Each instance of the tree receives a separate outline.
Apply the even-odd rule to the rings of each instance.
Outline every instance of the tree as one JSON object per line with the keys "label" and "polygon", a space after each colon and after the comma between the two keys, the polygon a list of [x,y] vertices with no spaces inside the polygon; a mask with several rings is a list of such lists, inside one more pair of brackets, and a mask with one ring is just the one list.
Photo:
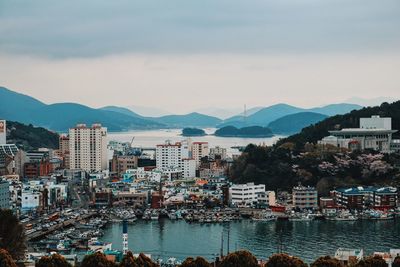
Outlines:
{"label": "tree", "polygon": [[326,257],[321,257],[317,259],[314,263],[312,263],[310,267],[341,267],[340,261],[339,261],[336,259],[329,256],[324,256]]}
{"label": "tree", "polygon": [[25,239],[24,228],[22,224],[20,224],[18,218],[13,214],[11,210],[7,209],[0,209],[0,248],[7,250],[10,254],[12,258],[16,260],[20,259],[24,257],[26,247],[25,243]]}
{"label": "tree", "polygon": [[366,259],[360,261],[360,262],[356,264],[356,267],[387,267],[388,265],[383,258],[377,255],[375,256],[366,258]]}
{"label": "tree", "polygon": [[96,253],[85,256],[82,262],[81,267],[115,267],[115,264],[111,261],[109,261],[103,253],[97,252]]}
{"label": "tree", "polygon": [[307,267],[307,265],[300,259],[296,257],[290,256],[286,254],[275,254],[270,257],[265,266],[268,267]]}
{"label": "tree", "polygon": [[257,267],[259,266],[257,260],[250,252],[246,251],[238,251],[229,254],[223,259],[219,266],[220,267]]}
{"label": "tree", "polygon": [[138,258],[136,259],[136,263],[141,267],[158,267],[158,264],[154,263],[151,259],[142,253],[140,253]]}
{"label": "tree", "polygon": [[36,261],[35,267],[72,267],[65,259],[65,258],[58,254],[54,254],[50,256],[45,256],[41,258],[37,263]]}
{"label": "tree", "polygon": [[11,256],[8,252],[8,251],[4,249],[0,249],[0,266],[3,267],[17,267],[17,266]]}
{"label": "tree", "polygon": [[400,256],[397,256],[394,260],[392,264],[392,267],[400,267]]}
{"label": "tree", "polygon": [[203,258],[202,257],[198,257],[195,259],[194,259],[190,257],[184,261],[180,267],[211,267],[212,265]]}
{"label": "tree", "polygon": [[139,267],[139,266],[136,262],[136,260],[133,255],[132,252],[128,251],[128,253],[124,256],[119,265],[119,267]]}

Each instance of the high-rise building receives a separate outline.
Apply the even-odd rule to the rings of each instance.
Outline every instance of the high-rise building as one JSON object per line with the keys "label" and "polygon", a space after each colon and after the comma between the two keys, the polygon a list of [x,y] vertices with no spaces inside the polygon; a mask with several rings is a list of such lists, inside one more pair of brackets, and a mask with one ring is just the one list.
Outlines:
{"label": "high-rise building", "polygon": [[70,141],[68,136],[60,136],[59,143],[59,153],[63,160],[63,164],[64,168],[69,169],[70,167],[70,160],[69,141]]}
{"label": "high-rise building", "polygon": [[165,144],[160,144],[156,146],[156,166],[158,169],[175,168],[183,168],[182,158],[189,158],[189,146],[186,144],[180,142],[172,143],[166,140]]}
{"label": "high-rise building", "polygon": [[208,156],[209,154],[209,146],[208,142],[193,142],[191,146],[192,155],[193,159],[195,159],[197,168],[200,165],[201,161],[202,158]]}
{"label": "high-rise building", "polygon": [[6,144],[6,121],[4,120],[0,120],[0,144]]}
{"label": "high-rise building", "polygon": [[107,128],[101,126],[101,124],[93,124],[92,127],[88,127],[84,124],[78,124],[77,126],[69,130],[69,138],[70,166],[71,169],[81,169],[87,171],[100,171],[108,169],[107,148]]}

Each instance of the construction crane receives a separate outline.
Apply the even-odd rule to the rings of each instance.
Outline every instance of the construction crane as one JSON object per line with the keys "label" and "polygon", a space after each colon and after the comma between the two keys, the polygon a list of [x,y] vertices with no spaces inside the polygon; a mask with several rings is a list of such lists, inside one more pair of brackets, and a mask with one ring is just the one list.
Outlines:
{"label": "construction crane", "polygon": [[130,146],[131,148],[134,141],[135,137],[133,135],[131,142],[130,141]]}

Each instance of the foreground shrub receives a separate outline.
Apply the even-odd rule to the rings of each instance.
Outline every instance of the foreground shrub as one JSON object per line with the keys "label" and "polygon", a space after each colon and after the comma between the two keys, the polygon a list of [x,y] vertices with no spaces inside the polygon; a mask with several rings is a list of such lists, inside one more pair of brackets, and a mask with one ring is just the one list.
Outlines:
{"label": "foreground shrub", "polygon": [[226,256],[222,261],[219,266],[220,267],[258,267],[258,263],[257,260],[250,252],[246,251],[236,251],[238,252],[231,253]]}
{"label": "foreground shrub", "polygon": [[0,248],[0,266],[3,267],[17,267],[17,266],[11,256],[7,250],[3,249]]}
{"label": "foreground shrub", "polygon": [[203,258],[202,257],[198,257],[195,259],[191,258],[187,258],[180,266],[181,267],[212,267],[212,265]]}
{"label": "foreground shrub", "polygon": [[356,267],[388,267],[388,265],[382,257],[378,256],[372,256],[374,257],[369,257],[365,259],[360,261],[360,262],[356,264]]}
{"label": "foreground shrub", "polygon": [[274,254],[276,255],[272,255],[268,260],[265,266],[268,267],[307,267],[307,265],[300,259],[296,257],[290,256],[286,254]]}
{"label": "foreground shrub", "polygon": [[103,253],[98,252],[93,254],[85,256],[82,262],[81,267],[115,267],[116,265],[111,261],[109,261]]}
{"label": "foreground shrub", "polygon": [[310,267],[341,267],[341,265],[340,261],[334,258],[332,258],[329,256],[324,256],[326,257],[321,257],[317,259],[314,263],[312,263]]}
{"label": "foreground shrub", "polygon": [[13,259],[16,260],[24,258],[25,250],[26,249],[24,228],[12,211],[8,209],[0,209],[0,248],[7,250]]}
{"label": "foreground shrub", "polygon": [[400,256],[397,256],[394,260],[392,264],[392,267],[400,267]]}

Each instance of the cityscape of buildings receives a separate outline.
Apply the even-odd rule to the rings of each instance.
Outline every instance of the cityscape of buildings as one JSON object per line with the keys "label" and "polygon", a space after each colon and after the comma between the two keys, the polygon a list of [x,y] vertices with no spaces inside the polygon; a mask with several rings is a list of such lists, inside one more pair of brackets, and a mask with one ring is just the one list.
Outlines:
{"label": "cityscape of buildings", "polygon": [[[13,210],[24,222],[29,241],[44,237],[65,226],[65,222],[73,219],[65,210],[85,210],[89,212],[75,216],[100,217],[105,222],[136,220],[139,216],[144,220],[154,220],[164,216],[170,219],[184,219],[189,222],[212,223],[219,223],[248,218],[257,221],[288,220],[295,221],[308,221],[322,218],[337,221],[354,221],[360,219],[390,220],[394,218],[399,211],[399,192],[397,188],[389,186],[369,187],[332,188],[329,195],[320,195],[316,188],[299,184],[290,191],[275,191],[263,184],[248,183],[236,184],[229,181],[229,171],[234,161],[225,148],[218,146],[211,148],[207,142],[198,142],[188,138],[176,142],[166,141],[153,147],[134,147],[132,142],[108,141],[107,129],[99,124],[87,125],[79,124],[71,128],[68,133],[60,136],[58,149],[41,148],[33,151],[25,151],[12,144],[7,143],[5,125],[7,121],[0,121],[0,204],[0,208]],[[398,151],[395,146],[398,141],[392,139],[391,119],[375,116],[360,119],[360,128],[331,131],[331,135],[319,141],[320,145],[330,145],[351,151],[371,149],[381,153],[390,153]],[[87,244],[87,251],[97,250],[110,254],[117,253],[107,244],[100,245],[89,240]],[[127,236],[123,232],[124,248],[121,255],[127,251]],[[44,227],[33,225],[39,219],[46,223]],[[105,215],[101,213],[105,208],[110,209],[110,214]],[[197,210],[211,209],[199,214]],[[121,211],[118,207],[125,207],[126,211]],[[57,245],[65,248],[65,243]],[[33,253],[28,253],[29,257],[33,257]],[[215,212],[216,207],[222,210]],[[98,238],[91,235],[87,238]]]}

